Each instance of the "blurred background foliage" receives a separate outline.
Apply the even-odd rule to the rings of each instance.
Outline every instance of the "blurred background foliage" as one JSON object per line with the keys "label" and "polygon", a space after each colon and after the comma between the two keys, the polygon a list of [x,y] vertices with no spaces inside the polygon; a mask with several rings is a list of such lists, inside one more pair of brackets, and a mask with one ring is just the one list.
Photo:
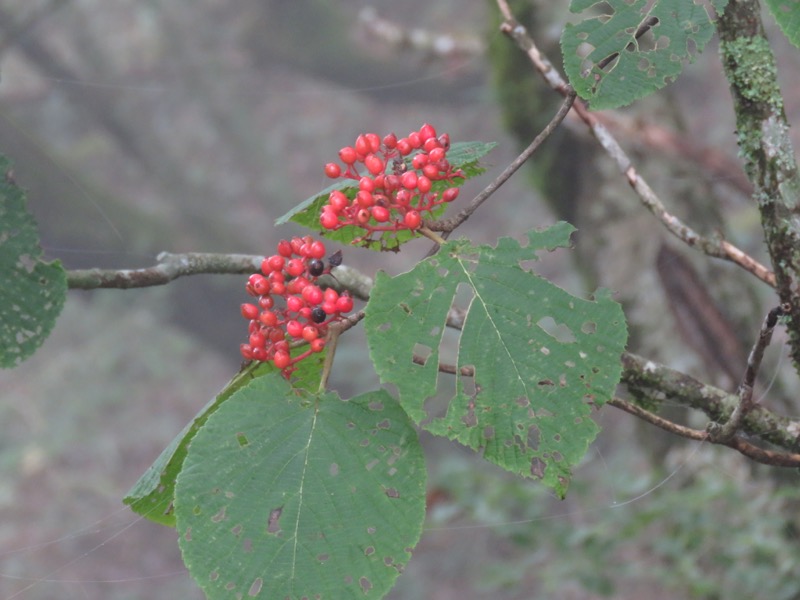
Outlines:
{"label": "blurred background foliage", "polygon": [[[160,251],[269,252],[280,239],[300,233],[290,225],[274,229],[273,220],[327,184],[321,167],[362,131],[406,133],[427,120],[456,140],[499,141],[488,161],[489,172],[461,194],[460,203],[496,174],[551,115],[556,98],[541,87],[524,58],[497,30],[493,3],[293,0],[174,0],[168,3],[127,0],[7,0],[0,5],[0,150],[11,158],[40,226],[45,253],[72,268],[148,266]],[[201,598],[182,566],[173,530],[135,519],[119,500],[161,450],[237,369],[245,326],[238,312],[245,280],[227,275],[181,279],[164,288],[123,291],[72,292],[52,339],[20,368],[0,375],[0,598],[49,599]],[[603,432],[577,473],[566,501],[558,502],[540,485],[515,479],[468,452],[423,434],[430,474],[428,531],[390,599],[669,598],[795,598],[799,596],[798,474],[757,467],[730,451],[683,443],[608,408],[596,415]],[[631,348],[730,388],[737,376],[736,351],[719,359],[680,317],[688,303],[675,279],[688,268],[703,283],[739,348],[747,348],[771,300],[768,292],[668,241],[580,129],[568,124],[535,159],[528,175],[515,176],[460,232],[482,244],[566,217],[580,228],[576,251],[549,254],[537,269],[572,292],[586,294],[599,284],[613,288],[624,303],[634,328]],[[671,90],[611,116],[617,134],[670,207],[700,230],[721,230],[736,243],[762,257],[758,217],[741,182],[725,83],[712,46]],[[376,386],[360,334],[352,331],[339,349],[332,386],[345,396]],[[771,407],[797,416],[797,382],[778,340],[770,350],[761,392]],[[567,4],[529,1],[515,7],[553,59]],[[393,256],[344,247],[345,262],[365,271],[403,272],[429,249],[422,241]],[[800,56],[772,31],[783,74],[800,70]],[[800,80],[782,80],[790,119],[800,114]],[[643,135],[654,127],[676,133],[684,151],[675,152]],[[722,170],[705,165],[710,149],[720,154]]]}

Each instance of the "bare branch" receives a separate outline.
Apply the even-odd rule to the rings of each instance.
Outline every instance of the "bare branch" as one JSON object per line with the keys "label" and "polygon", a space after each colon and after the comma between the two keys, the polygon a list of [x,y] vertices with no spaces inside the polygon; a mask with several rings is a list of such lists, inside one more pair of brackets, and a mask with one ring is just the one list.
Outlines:
{"label": "bare branch", "polygon": [[774,329],[780,316],[788,313],[790,307],[786,305],[781,305],[769,311],[763,323],[757,339],[749,355],[743,379],[738,390],[739,402],[727,422],[723,425],[712,421],[707,428],[713,441],[717,443],[725,443],[732,439],[742,425],[744,418],[752,409],[754,405],[753,398],[753,389],[765,350],[771,341]]}
{"label": "bare branch", "polygon": [[202,274],[248,274],[258,271],[264,256],[233,254],[199,253],[173,254],[162,251],[157,257],[157,264],[151,267],[119,270],[105,269],[92,269],[72,270],[67,272],[67,280],[69,289],[85,289],[108,288],[126,289],[162,285],[183,276]]}
{"label": "bare branch", "polygon": [[[443,220],[426,222],[428,229],[443,232],[442,238],[446,240],[450,233],[463,223],[517,171],[536,151],[553,132],[564,119],[575,101],[576,95],[573,90],[566,94],[565,99],[554,116],[544,129],[534,139],[528,147],[494,180],[471,201],[469,205],[452,218]],[[439,249],[440,243],[433,246],[427,256],[431,256]]]}
{"label": "bare branch", "polygon": [[767,465],[785,467],[800,467],[800,454],[794,453],[779,453],[753,445],[739,437],[734,437],[728,440],[715,439],[710,433],[690,428],[677,424],[652,413],[634,404],[618,398],[612,398],[608,404],[629,413],[671,433],[690,439],[724,445],[734,449],[751,459]]}
{"label": "bare branch", "polygon": [[[775,287],[775,275],[754,259],[739,249],[723,240],[703,237],[675,216],[668,212],[662,202],[648,184],[636,171],[630,159],[610,132],[587,108],[583,101],[576,101],[574,105],[575,112],[588,127],[591,133],[617,165],[642,202],[670,233],[691,247],[697,248],[707,255],[733,262],[768,284]],[[506,0],[496,0],[505,20],[500,27],[501,31],[513,39],[522,50],[526,52],[534,66],[553,89],[563,95],[572,94],[572,89],[550,62],[538,49],[524,27],[515,20]]]}

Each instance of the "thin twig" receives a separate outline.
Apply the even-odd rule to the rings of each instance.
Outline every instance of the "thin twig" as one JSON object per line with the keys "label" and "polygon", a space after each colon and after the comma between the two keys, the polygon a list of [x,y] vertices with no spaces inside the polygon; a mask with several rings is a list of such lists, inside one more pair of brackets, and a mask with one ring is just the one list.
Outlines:
{"label": "thin twig", "polygon": [[525,150],[510,163],[499,176],[488,185],[461,211],[453,217],[438,221],[428,222],[428,227],[434,230],[450,233],[470,217],[480,206],[484,202],[490,197],[525,163],[552,134],[564,119],[575,101],[576,95],[574,91],[569,91],[556,113],[547,125],[534,139]]}
{"label": "thin twig", "polygon": [[794,453],[780,453],[759,447],[749,443],[740,437],[734,437],[728,440],[721,440],[713,437],[709,432],[697,430],[680,425],[654,414],[634,404],[615,397],[607,403],[669,432],[689,439],[723,445],[734,449],[753,460],[767,465],[785,467],[800,467],[800,454]]}
{"label": "thin twig", "polygon": [[[614,161],[642,202],[670,233],[691,247],[698,249],[707,255],[733,262],[774,288],[776,284],[775,275],[753,258],[731,244],[722,240],[703,237],[677,217],[668,212],[662,202],[644,179],[638,174],[631,161],[620,145],[605,126],[591,113],[582,101],[576,101],[574,105],[575,112],[586,124],[595,138]],[[571,87],[536,46],[524,27],[516,21],[506,0],[496,0],[499,8],[505,20],[500,27],[501,31],[513,39],[521,49],[525,51],[534,66],[553,89],[564,96],[572,92]]]}
{"label": "thin twig", "polygon": [[725,443],[732,439],[741,427],[745,417],[752,409],[754,405],[753,396],[753,388],[763,357],[764,351],[771,341],[774,329],[779,317],[789,312],[790,308],[788,305],[781,305],[769,311],[763,323],[756,341],[749,355],[743,379],[738,389],[739,402],[728,420],[722,425],[716,422],[709,423],[707,429],[711,436],[713,441],[719,443]]}

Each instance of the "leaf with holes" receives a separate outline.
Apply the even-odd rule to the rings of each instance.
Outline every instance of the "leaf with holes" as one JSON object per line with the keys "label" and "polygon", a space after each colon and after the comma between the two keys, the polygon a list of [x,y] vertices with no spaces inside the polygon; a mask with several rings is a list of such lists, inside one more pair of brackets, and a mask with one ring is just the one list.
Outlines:
{"label": "leaf with holes", "polygon": [[[593,301],[580,299],[527,270],[520,264],[536,260],[536,252],[568,245],[573,226],[561,222],[546,230],[529,232],[526,248],[511,238],[501,238],[496,248],[472,245],[465,240],[446,243],[436,255],[421,262],[412,271],[392,278],[379,272],[367,306],[365,324],[371,357],[382,381],[397,386],[401,403],[413,420],[432,433],[448,437],[482,452],[486,459],[520,475],[540,479],[564,496],[572,468],[583,457],[598,428],[590,418],[591,406],[598,407],[610,398],[621,375],[620,355],[626,343],[627,331],[621,307],[602,290]],[[455,363],[455,390],[445,414],[430,414],[426,403],[443,390],[446,376],[438,373],[440,363]],[[445,357],[449,341],[444,335],[451,306],[468,306],[454,358]]]}
{"label": "leaf with holes", "polygon": [[783,32],[793,45],[800,48],[800,0],[765,0],[770,11]]}
{"label": "leaf with holes", "polygon": [[48,262],[43,260],[36,224],[33,217],[26,209],[26,199],[22,190],[14,184],[10,162],[0,154],[0,368],[14,367],[33,354],[51,332],[66,300],[67,285],[65,272],[59,261]]}
{"label": "leaf with holes", "polygon": [[[354,226],[347,226],[333,231],[321,229],[319,220],[322,208],[328,201],[330,193],[335,190],[340,190],[351,200],[355,198],[358,188],[358,180],[340,179],[325,189],[304,201],[276,220],[276,226],[292,221],[313,230],[321,230],[321,234],[326,238],[346,244],[354,243],[364,237],[364,229]],[[453,144],[447,154],[450,164],[456,169],[461,169],[466,179],[470,179],[484,172],[484,168],[479,163],[479,159],[489,153],[496,145],[495,143],[471,142],[459,142]],[[378,250],[396,250],[399,246],[415,237],[408,229],[395,232],[386,232],[376,239],[381,243],[364,245],[365,247]],[[433,184],[432,191],[442,191],[452,186],[447,182],[440,181]],[[445,212],[445,206],[441,205],[433,210],[433,217],[437,218]]]}
{"label": "leaf with holes", "polygon": [[343,402],[336,394],[313,395],[293,388],[278,374],[254,380],[233,394],[207,421],[193,439],[176,487],[175,508],[180,547],[188,570],[211,599],[246,598],[382,598],[410,558],[410,552],[420,536],[425,510],[425,465],[415,429],[398,403],[385,391],[374,391]]}
{"label": "leaf with holes", "polygon": [[[251,362],[240,370],[237,374],[216,397],[209,401],[160,454],[154,462],[133,486],[123,500],[124,504],[129,505],[134,512],[154,522],[171,527],[175,527],[174,502],[176,478],[182,469],[189,445],[196,434],[214,412],[238,390],[253,380],[277,372],[273,364]],[[298,363],[298,369],[293,373],[292,383],[296,388],[315,389],[319,386],[325,352],[322,352],[314,355]],[[295,349],[295,353],[303,352],[301,348]]]}
{"label": "leaf with holes", "polygon": [[[565,70],[571,83],[579,95],[590,102],[591,107],[597,110],[621,107],[663,88],[680,74],[686,64],[693,61],[697,53],[701,52],[715,32],[714,23],[704,3],[687,0],[571,0],[570,9],[574,14],[591,10],[579,24],[567,24],[562,34],[561,41]],[[709,0],[717,14],[726,6],[728,0]]]}

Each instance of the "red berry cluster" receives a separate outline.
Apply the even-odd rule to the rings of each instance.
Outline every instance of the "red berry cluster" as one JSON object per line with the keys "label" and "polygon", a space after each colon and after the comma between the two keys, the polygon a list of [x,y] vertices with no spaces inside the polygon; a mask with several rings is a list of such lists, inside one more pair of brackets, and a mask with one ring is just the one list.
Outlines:
{"label": "red berry cluster", "polygon": [[[327,267],[323,259],[326,251],[323,243],[308,236],[279,241],[276,254],[262,260],[261,271],[250,276],[246,286],[247,294],[257,298],[256,304],[246,303],[241,305],[241,315],[249,321],[249,341],[239,347],[242,355],[247,360],[270,361],[287,376],[296,368],[296,363],[324,348],[328,324],[353,309],[353,300],[346,292],[341,295],[332,288],[322,290],[316,283],[319,276],[330,272],[330,267],[338,265],[341,259],[340,252],[330,257]],[[293,357],[290,348],[305,343],[309,345],[308,350]],[[275,304],[277,298],[282,298],[279,306]]]}
{"label": "red berry cluster", "polygon": [[[333,230],[350,225],[356,225],[367,230],[366,240],[375,232],[419,229],[422,223],[422,213],[429,212],[441,204],[453,201],[458,195],[460,189],[453,184],[456,179],[464,179],[463,171],[452,167],[446,156],[450,146],[448,134],[437,135],[433,126],[424,123],[421,128],[400,139],[393,133],[381,138],[376,133],[366,133],[358,136],[354,145],[342,148],[338,153],[345,170],[338,163],[327,163],[324,169],[327,176],[334,179],[341,177],[358,181],[358,190],[352,199],[339,189],[331,192],[320,216],[322,228]],[[448,183],[452,187],[433,186],[440,181]]]}

